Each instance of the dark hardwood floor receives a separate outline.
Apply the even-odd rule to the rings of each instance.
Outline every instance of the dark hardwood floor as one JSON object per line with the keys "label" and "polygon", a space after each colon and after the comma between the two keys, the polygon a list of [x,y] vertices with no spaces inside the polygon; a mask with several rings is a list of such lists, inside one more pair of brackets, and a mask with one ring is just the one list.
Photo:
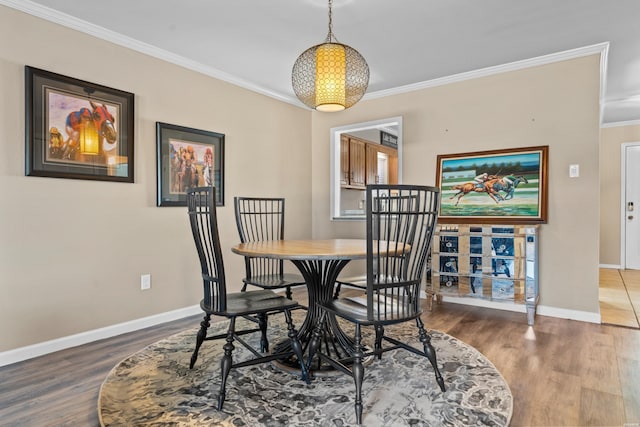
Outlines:
{"label": "dark hardwood floor", "polygon": [[0,368],[0,426],[40,427],[53,426],[99,426],[97,402],[100,387],[105,377],[114,366],[129,355],[158,340],[183,330],[192,328],[196,331],[202,316],[194,316],[134,332],[53,353]]}
{"label": "dark hardwood floor", "polygon": [[[427,327],[446,332],[475,347],[490,359],[507,380],[514,396],[514,410],[511,426],[609,426],[640,425],[640,401],[640,331],[621,327],[584,323],[537,315],[534,327],[528,327],[525,314],[444,303],[424,315]],[[97,399],[101,383],[112,367],[128,355],[159,339],[185,329],[196,329],[200,320],[200,315],[70,349],[0,368],[0,426],[98,426]]]}

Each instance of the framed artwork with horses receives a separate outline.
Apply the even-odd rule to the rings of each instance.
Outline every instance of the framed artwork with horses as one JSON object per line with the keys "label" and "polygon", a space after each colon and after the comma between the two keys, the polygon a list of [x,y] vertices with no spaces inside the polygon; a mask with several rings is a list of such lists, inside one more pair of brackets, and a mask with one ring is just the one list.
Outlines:
{"label": "framed artwork with horses", "polygon": [[467,223],[508,224],[547,223],[548,171],[548,146],[529,147],[443,155],[437,155],[437,169],[436,184],[441,190],[440,223]]}
{"label": "framed artwork with horses", "polygon": [[26,91],[26,176],[35,176],[124,182],[134,183],[134,94],[28,66],[25,69]]}
{"label": "framed artwork with horses", "polygon": [[216,194],[216,203],[219,207],[224,205],[224,145],[225,135],[220,133],[157,122],[156,126],[157,144],[157,206],[186,206],[186,192],[188,188],[202,186],[214,186]]}

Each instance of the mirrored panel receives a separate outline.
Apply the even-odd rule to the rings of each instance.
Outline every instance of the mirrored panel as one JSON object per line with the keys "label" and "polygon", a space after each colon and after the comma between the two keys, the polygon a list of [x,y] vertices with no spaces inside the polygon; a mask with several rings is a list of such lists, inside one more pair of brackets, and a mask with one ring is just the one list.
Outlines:
{"label": "mirrored panel", "polygon": [[388,184],[402,183],[402,116],[331,128],[330,132],[331,154],[330,175],[331,219],[360,220],[365,218],[365,189],[367,184],[375,183]]}

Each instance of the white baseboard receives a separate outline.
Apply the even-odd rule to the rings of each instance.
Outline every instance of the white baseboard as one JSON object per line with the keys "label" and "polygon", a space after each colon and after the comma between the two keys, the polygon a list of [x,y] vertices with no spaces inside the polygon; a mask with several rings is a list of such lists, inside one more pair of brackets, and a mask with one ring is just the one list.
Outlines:
{"label": "white baseboard", "polygon": [[600,263],[599,268],[612,269],[621,269],[621,267],[620,265],[608,264],[601,264]]}
{"label": "white baseboard", "polygon": [[[0,366],[4,366],[80,345],[138,330],[201,313],[201,308],[197,305],[192,306],[118,324],[52,340],[6,351],[0,353]],[[537,314],[547,316],[575,320],[592,323],[601,323],[601,317],[599,313],[595,313],[538,305]],[[467,298],[448,296],[443,296],[443,301],[468,305],[526,313],[526,307],[521,304],[504,303],[473,298]],[[423,291],[421,298],[427,297]]]}
{"label": "white baseboard", "polygon": [[537,314],[553,317],[559,318],[579,321],[600,324],[601,322],[601,317],[600,313],[588,312],[540,305],[538,305],[537,310]]}
{"label": "white baseboard", "polygon": [[[599,313],[586,312],[548,306],[538,305],[537,307],[536,314],[546,316],[574,320],[591,323],[601,324],[601,317]],[[448,296],[442,296],[444,302],[448,302],[476,306],[517,312],[526,313],[526,306],[523,304],[515,304],[508,302],[502,302],[485,300],[477,298],[471,298]]]}
{"label": "white baseboard", "polygon": [[138,330],[201,313],[202,311],[198,304],[193,306],[187,307],[118,324],[72,335],[40,343],[14,349],[0,353],[0,366],[3,366],[84,344]]}
{"label": "white baseboard", "polygon": [[508,302],[502,302],[487,300],[479,298],[465,297],[459,297],[442,295],[443,302],[449,302],[454,303],[481,307],[511,311],[517,312],[526,313],[526,306],[521,304],[515,304]]}

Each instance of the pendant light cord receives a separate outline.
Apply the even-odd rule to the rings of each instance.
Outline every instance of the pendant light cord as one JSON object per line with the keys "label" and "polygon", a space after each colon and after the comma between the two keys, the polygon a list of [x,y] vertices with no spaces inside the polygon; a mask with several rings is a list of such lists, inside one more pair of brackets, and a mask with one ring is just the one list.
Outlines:
{"label": "pendant light cord", "polygon": [[327,37],[325,41],[326,43],[330,43],[337,42],[337,40],[334,35],[332,29],[332,5],[333,1],[332,0],[328,0],[328,33]]}

